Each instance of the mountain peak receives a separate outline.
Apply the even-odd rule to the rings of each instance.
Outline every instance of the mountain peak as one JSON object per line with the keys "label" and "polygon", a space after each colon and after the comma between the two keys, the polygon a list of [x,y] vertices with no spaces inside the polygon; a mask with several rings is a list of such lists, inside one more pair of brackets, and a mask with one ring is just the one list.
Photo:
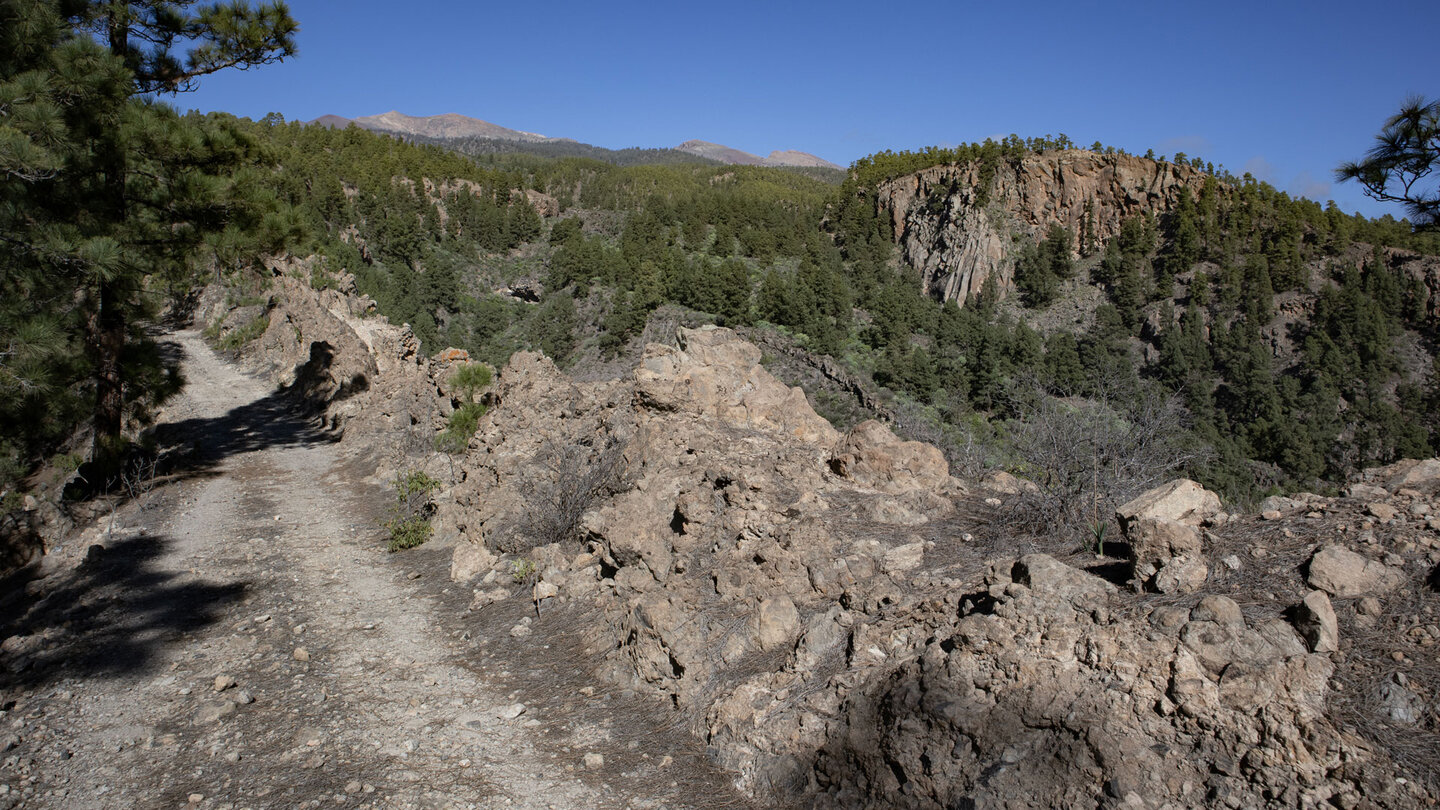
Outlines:
{"label": "mountain peak", "polygon": [[780,167],[819,167],[839,169],[842,167],[811,154],[793,150],[774,150],[765,158],[724,145],[696,139],[691,139],[674,148],[680,151],[733,165],[750,165]]}

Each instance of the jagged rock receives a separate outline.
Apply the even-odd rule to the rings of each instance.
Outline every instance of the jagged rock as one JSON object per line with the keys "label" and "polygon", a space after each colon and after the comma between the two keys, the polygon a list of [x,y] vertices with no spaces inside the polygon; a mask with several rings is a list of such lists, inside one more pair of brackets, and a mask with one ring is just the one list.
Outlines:
{"label": "jagged rock", "polygon": [[805,443],[829,447],[839,438],[833,427],[811,409],[801,389],[784,386],[759,364],[761,354],[757,347],[739,338],[732,330],[716,327],[680,330],[678,348],[657,344],[648,345],[642,365],[635,371],[636,399],[642,406],[659,411],[678,411],[716,419],[738,426],[782,432]]}
{"label": "jagged rock", "polygon": [[1134,578],[1144,587],[1162,593],[1192,593],[1202,586],[1208,574],[1208,567],[1204,561],[1201,535],[1190,526],[1169,519],[1132,516],[1125,524],[1125,535],[1129,543]]}
{"label": "jagged rock", "polygon": [[838,444],[832,454],[829,463],[835,473],[861,485],[892,494],[916,490],[938,491],[949,487],[951,481],[946,460],[938,448],[921,442],[901,440],[888,428],[873,420],[868,420],[853,427]]}
{"label": "jagged rock", "polygon": [[1218,495],[1187,479],[1178,479],[1148,491],[1118,508],[1116,515],[1122,530],[1126,530],[1131,522],[1140,518],[1162,519],[1195,527],[1221,510],[1221,504]]}
{"label": "jagged rock", "polygon": [[1323,591],[1310,591],[1296,611],[1296,627],[1305,639],[1310,651],[1318,653],[1338,652],[1339,648],[1339,639],[1337,618],[1329,599]]}
{"label": "jagged rock", "polygon": [[1307,581],[1313,587],[1337,597],[1348,598],[1387,592],[1398,586],[1403,580],[1403,574],[1378,561],[1374,561],[1341,546],[1331,544],[1321,547],[1310,560]]}
{"label": "jagged rock", "polygon": [[[821,794],[816,806],[1005,806],[1017,799],[1026,806],[1095,806],[1097,796],[1130,797],[1148,807],[1209,805],[1216,794],[1235,796],[1237,806],[1263,803],[1257,791],[1325,781],[1327,743],[1312,735],[1334,735],[1324,715],[1324,694],[1333,666],[1322,656],[1308,655],[1290,627],[1271,623],[1249,626],[1234,603],[1218,597],[1204,599],[1178,629],[1148,631],[1112,618],[1095,599],[1105,588],[1080,587],[1096,578],[1037,554],[1007,566],[999,566],[990,586],[994,606],[962,616],[950,637],[929,643],[872,688],[851,692],[832,723],[839,725],[817,754],[812,784]],[[1078,589],[1080,609],[1056,606],[1067,582]]]}

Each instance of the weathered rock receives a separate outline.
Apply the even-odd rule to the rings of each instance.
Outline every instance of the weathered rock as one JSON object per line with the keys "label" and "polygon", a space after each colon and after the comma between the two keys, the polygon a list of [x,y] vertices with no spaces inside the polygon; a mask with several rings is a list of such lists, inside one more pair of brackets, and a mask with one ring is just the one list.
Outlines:
{"label": "weathered rock", "polygon": [[1274,512],[1282,514],[1299,510],[1306,505],[1302,502],[1292,498],[1281,496],[1271,496],[1264,499],[1259,506],[1258,510],[1263,514]]}
{"label": "weathered rock", "polygon": [[656,344],[647,345],[645,358],[635,373],[635,400],[645,407],[661,411],[678,411],[721,420],[735,426],[779,432],[804,442],[824,446],[832,445],[838,437],[833,427],[811,409],[801,389],[784,386],[759,364],[760,350],[725,328],[707,327],[695,330],[681,329],[679,336],[680,348]]}
{"label": "weathered rock", "polygon": [[1402,461],[1388,469],[1393,473],[1386,478],[1384,485],[1389,492],[1396,493],[1403,489],[1409,489],[1428,495],[1440,492],[1440,457],[1419,461]]}
{"label": "weathered rock", "polygon": [[1372,516],[1383,522],[1391,520],[1395,518],[1397,514],[1395,507],[1390,504],[1382,502],[1374,502],[1367,505],[1366,510]]}
{"label": "weathered rock", "polygon": [[918,442],[901,440],[888,428],[872,419],[861,423],[849,431],[836,447],[829,460],[830,467],[836,473],[861,485],[894,494],[918,489],[938,491],[948,487],[951,482],[945,457],[936,447]]}
{"label": "weathered rock", "polygon": [[1132,517],[1125,525],[1126,536],[1129,543],[1134,578],[1143,586],[1162,593],[1192,593],[1202,586],[1208,573],[1208,567],[1204,561],[1201,537],[1194,528],[1168,519],[1147,517]]}
{"label": "weathered rock", "polygon": [[794,603],[788,597],[781,596],[763,600],[757,608],[753,625],[753,635],[758,646],[763,652],[789,644],[798,634],[800,627],[800,615]]}
{"label": "weathered rock", "polygon": [[465,583],[490,570],[498,559],[487,547],[477,542],[458,542],[454,549],[450,574],[452,581]]}
{"label": "weathered rock", "polygon": [[1359,483],[1353,483],[1346,488],[1345,492],[1347,497],[1358,500],[1369,501],[1373,501],[1386,498],[1390,493],[1382,487]]}
{"label": "weathered rock", "polygon": [[1104,597],[1115,592],[1114,586],[1102,579],[1064,564],[1045,554],[1031,554],[1020,558],[1016,563],[1012,572],[1012,580],[1050,598],[1060,599],[1072,603]]}
{"label": "weathered rock", "polygon": [[1297,629],[1305,639],[1310,651],[1318,653],[1338,652],[1339,648],[1339,639],[1337,618],[1329,599],[1323,591],[1311,591],[1297,609],[1295,621]]}
{"label": "weathered rock", "polygon": [[1019,478],[1004,470],[995,470],[986,474],[981,481],[981,485],[988,490],[1005,495],[1016,495],[1024,491],[1037,491],[1039,487],[1033,482]]}
{"label": "weathered rock", "polygon": [[1415,724],[1423,718],[1425,713],[1425,701],[1408,686],[1408,678],[1402,673],[1397,672],[1379,686],[1379,698],[1387,717],[1395,722],[1405,724]]}
{"label": "weathered rock", "polygon": [[1162,519],[1191,526],[1198,526],[1209,517],[1220,511],[1221,505],[1219,497],[1195,482],[1185,479],[1178,479],[1148,491],[1117,509],[1117,519],[1122,529],[1128,531],[1129,523],[1140,518]]}
{"label": "weathered rock", "polygon": [[881,561],[881,570],[888,574],[897,574],[907,572],[919,567],[923,561],[925,547],[923,541],[909,543],[887,550]]}
{"label": "weathered rock", "polygon": [[1321,547],[1310,560],[1307,581],[1311,586],[1337,597],[1348,598],[1387,592],[1398,586],[1403,580],[1403,574],[1378,561],[1372,560],[1338,545],[1331,544]]}

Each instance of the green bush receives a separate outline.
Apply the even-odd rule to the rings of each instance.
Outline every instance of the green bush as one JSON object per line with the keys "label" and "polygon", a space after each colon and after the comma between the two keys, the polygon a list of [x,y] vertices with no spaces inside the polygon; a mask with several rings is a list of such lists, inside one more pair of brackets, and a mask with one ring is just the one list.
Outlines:
{"label": "green bush", "polygon": [[398,474],[392,485],[396,499],[391,508],[391,518],[383,524],[390,536],[388,549],[392,552],[415,547],[427,541],[433,533],[429,518],[435,513],[435,506],[429,495],[442,485],[438,480],[419,470],[411,470]]}
{"label": "green bush", "polygon": [[468,447],[469,440],[476,430],[480,418],[487,410],[484,404],[469,402],[454,410],[448,420],[446,429],[436,437],[435,446],[438,451],[454,455],[463,454]]}
{"label": "green bush", "polygon": [[236,329],[221,337],[218,343],[218,348],[223,351],[233,351],[258,338],[265,333],[269,326],[269,316],[266,312],[243,326]]}
{"label": "green bush", "polygon": [[474,395],[489,385],[492,377],[489,367],[480,363],[470,363],[459,368],[451,378],[450,382],[462,399],[467,400],[473,399]]}

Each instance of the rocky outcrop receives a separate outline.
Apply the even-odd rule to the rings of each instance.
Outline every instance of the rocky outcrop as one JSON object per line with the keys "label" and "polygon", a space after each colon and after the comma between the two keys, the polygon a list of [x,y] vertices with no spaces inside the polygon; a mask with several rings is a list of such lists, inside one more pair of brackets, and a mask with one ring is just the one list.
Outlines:
{"label": "rocky outcrop", "polygon": [[1130,156],[1100,154],[1083,150],[1064,150],[1027,155],[1015,163],[1002,161],[983,188],[981,167],[976,163],[937,166],[882,183],[878,190],[879,205],[890,217],[903,260],[918,272],[926,294],[963,304],[992,278],[1001,293],[1013,289],[1013,263],[1010,253],[1016,237],[1038,239],[1052,223],[1062,225],[1077,237],[1088,204],[1096,237],[1103,242],[1118,233],[1123,220],[1145,213],[1163,214],[1174,205],[1183,186],[1198,192],[1206,175],[1190,167]]}
{"label": "rocky outcrop", "polygon": [[421,345],[407,326],[392,324],[374,312],[374,302],[356,291],[353,277],[341,271],[327,289],[315,290],[310,281],[316,259],[287,257],[270,261],[264,304],[238,308],[230,305],[228,292],[217,284],[205,290],[194,314],[196,324],[224,334],[226,325],[264,318],[267,324],[259,337],[240,346],[238,353],[242,368],[276,382],[287,396],[298,398],[334,432],[353,432],[371,437],[373,446],[397,458],[406,453],[430,448],[434,435],[450,407],[443,380],[452,371],[447,364],[433,364],[421,354]]}
{"label": "rocky outcrop", "polygon": [[[842,729],[817,757],[815,777],[828,806],[1001,807],[1020,799],[1024,806],[1071,807],[1298,806],[1356,792],[1326,773],[1350,751],[1323,716],[1326,683],[1334,667],[1326,656],[1308,653],[1298,634],[1282,620],[1248,621],[1233,600],[1209,596],[1191,608],[1161,607],[1138,623],[1115,616],[1115,590],[1102,580],[1043,555],[1031,555],[997,567],[986,580],[989,600],[962,613],[955,625],[885,677],[851,694],[838,722]],[[1261,796],[1259,784],[1276,793],[1268,800]]]}
{"label": "rocky outcrop", "polygon": [[[653,344],[629,378],[580,384],[539,355],[520,353],[502,372],[457,484],[442,500],[440,521],[458,540],[451,576],[475,584],[474,611],[512,597],[512,570],[534,570],[526,597],[589,628],[607,679],[666,700],[748,792],[820,806],[1188,806],[1417,806],[1426,794],[1418,781],[1398,782],[1382,753],[1338,729],[1328,716],[1331,680],[1354,641],[1353,616],[1381,616],[1383,604],[1355,606],[1307,585],[1298,571],[1308,552],[1291,532],[1269,550],[1253,545],[1243,561],[1233,549],[1304,514],[1272,521],[1226,516],[1217,498],[1192,482],[1177,481],[1146,494],[1120,510],[1148,589],[1127,590],[1080,566],[1090,554],[1002,553],[984,561],[971,535],[983,496],[950,477],[934,448],[900,440],[880,423],[863,423],[842,436],[759,364],[759,351],[727,329],[681,330],[674,345]],[[1428,692],[1416,679],[1391,680],[1388,693],[1404,716],[1424,717]],[[1277,581],[1258,594],[1235,573],[1275,553]],[[1310,496],[1308,508],[1357,511],[1357,503]],[[1429,515],[1429,502],[1404,506],[1417,518]]]}

